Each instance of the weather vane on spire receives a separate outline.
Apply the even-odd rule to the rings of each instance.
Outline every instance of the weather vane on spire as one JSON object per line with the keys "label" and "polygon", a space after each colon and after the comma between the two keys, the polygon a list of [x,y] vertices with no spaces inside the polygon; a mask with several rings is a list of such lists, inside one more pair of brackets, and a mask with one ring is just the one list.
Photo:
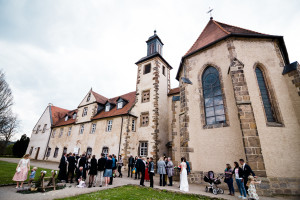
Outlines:
{"label": "weather vane on spire", "polygon": [[209,6],[209,10],[210,11],[206,12],[210,14],[210,19],[213,19],[212,14],[213,8],[212,10]]}

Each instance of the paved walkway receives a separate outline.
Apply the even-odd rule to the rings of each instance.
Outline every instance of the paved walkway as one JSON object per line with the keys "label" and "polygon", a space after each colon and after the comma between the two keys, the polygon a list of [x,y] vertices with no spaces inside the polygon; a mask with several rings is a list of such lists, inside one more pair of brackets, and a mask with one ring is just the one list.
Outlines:
{"label": "paved walkway", "polygon": [[[76,184],[67,184],[67,187],[65,189],[43,193],[28,194],[24,194],[16,193],[15,186],[0,187],[0,200],[32,200],[36,199],[43,200],[48,200],[56,198],[63,198],[76,195],[93,192],[97,191],[129,184],[139,185],[139,180],[135,180],[127,177],[121,178],[115,178],[112,186],[106,187],[80,188],[76,188]],[[218,194],[220,195],[212,195],[214,194],[204,192],[205,185],[190,184],[190,193],[197,194],[205,196],[216,197],[231,200],[237,199],[239,198],[226,195],[228,192],[226,190],[224,195]],[[58,163],[53,163],[42,161],[34,161],[34,160],[30,163],[35,166],[48,168],[53,169],[57,169]],[[160,189],[164,189],[179,192],[179,183],[176,181],[172,187],[167,186],[163,187],[157,186],[158,180],[157,174],[154,179],[154,188]],[[299,199],[299,197],[278,197],[274,198],[266,197],[261,197],[260,200],[267,200],[276,199],[281,200],[285,199],[294,200]],[[0,158],[0,160],[18,163],[18,159],[6,158]],[[149,182],[145,182],[146,187],[149,187]]]}

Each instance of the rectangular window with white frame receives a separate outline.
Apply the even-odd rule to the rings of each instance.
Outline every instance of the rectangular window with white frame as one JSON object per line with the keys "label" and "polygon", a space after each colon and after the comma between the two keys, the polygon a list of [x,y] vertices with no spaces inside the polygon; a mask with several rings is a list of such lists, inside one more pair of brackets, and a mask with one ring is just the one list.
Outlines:
{"label": "rectangular window with white frame", "polygon": [[148,155],[148,142],[140,142],[140,150],[139,155],[143,157],[149,156]]}
{"label": "rectangular window with white frame", "polygon": [[83,134],[84,130],[84,125],[83,123],[80,127],[80,134]]}
{"label": "rectangular window with white frame", "polygon": [[69,127],[68,134],[69,137],[71,134],[72,127]]}
{"label": "rectangular window with white frame", "polygon": [[135,132],[136,130],[136,120],[134,119],[132,119],[132,131]]}
{"label": "rectangular window with white frame", "polygon": [[107,130],[105,131],[110,132],[111,132],[112,128],[112,120],[108,120],[107,123]]}
{"label": "rectangular window with white frame", "polygon": [[88,107],[84,107],[82,117],[86,116],[88,111]]}
{"label": "rectangular window with white frame", "polygon": [[63,133],[63,128],[61,128],[60,131],[59,137],[62,137]]}
{"label": "rectangular window with white frame", "polygon": [[91,134],[94,134],[96,130],[96,123],[93,123],[92,125]]}

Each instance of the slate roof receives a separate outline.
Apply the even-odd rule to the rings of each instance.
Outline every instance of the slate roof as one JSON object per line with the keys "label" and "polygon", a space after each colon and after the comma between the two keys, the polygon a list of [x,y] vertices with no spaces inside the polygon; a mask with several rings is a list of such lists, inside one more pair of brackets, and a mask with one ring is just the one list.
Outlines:
{"label": "slate roof", "polygon": [[242,28],[235,26],[230,25],[216,21],[211,18],[210,20],[200,35],[192,46],[186,53],[182,58],[181,61],[177,74],[176,79],[179,80],[179,72],[181,71],[184,59],[187,57],[192,55],[204,49],[209,47],[214,44],[229,37],[233,37],[254,38],[267,38],[278,39],[279,43],[280,50],[282,53],[286,64],[289,64],[289,60],[288,55],[283,38],[283,36],[279,36],[266,34]]}

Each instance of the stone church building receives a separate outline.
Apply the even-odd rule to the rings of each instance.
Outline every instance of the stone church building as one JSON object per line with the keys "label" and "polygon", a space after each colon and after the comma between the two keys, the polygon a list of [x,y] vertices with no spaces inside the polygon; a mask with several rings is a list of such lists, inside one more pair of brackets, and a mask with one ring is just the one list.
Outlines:
{"label": "stone church building", "polygon": [[[163,56],[163,43],[156,33],[147,40],[147,55],[136,62],[137,68],[136,90],[113,98],[104,97],[91,89],[82,100],[77,108],[73,110],[62,109],[50,104],[34,128],[27,151],[35,158],[58,162],[63,152],[87,153],[99,157],[100,153],[121,155],[126,159],[131,155],[135,156],[154,157],[155,161],[161,156],[171,156],[177,165],[183,156],[191,163],[192,172],[189,176],[190,182],[199,183],[203,182],[203,174],[210,170],[220,173],[224,172],[225,164],[244,158],[263,182],[259,187],[260,192],[266,195],[275,194],[300,194],[300,69],[298,62],[290,63],[287,50],[282,36],[269,35],[218,22],[211,18],[197,40],[182,58],[176,78],[179,83],[179,88],[170,89],[170,73],[172,68]],[[46,127],[44,133],[41,127]]]}

